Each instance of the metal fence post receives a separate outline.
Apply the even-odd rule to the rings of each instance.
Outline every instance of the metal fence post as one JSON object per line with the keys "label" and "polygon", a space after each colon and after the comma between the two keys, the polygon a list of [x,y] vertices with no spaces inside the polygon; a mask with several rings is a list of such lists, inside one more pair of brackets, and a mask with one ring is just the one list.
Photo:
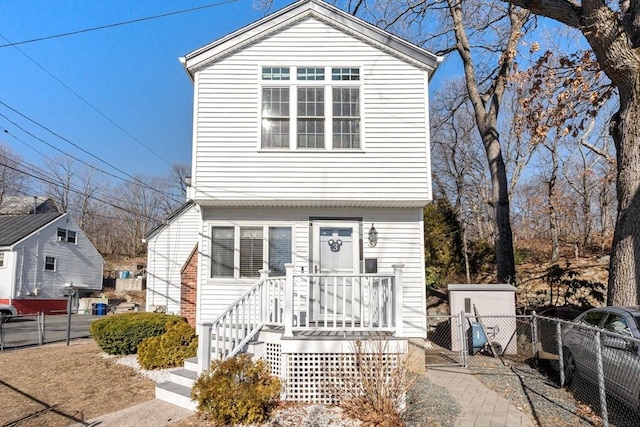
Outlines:
{"label": "metal fence post", "polygon": [[459,330],[460,330],[459,334],[461,342],[462,354],[462,359],[464,367],[468,367],[468,354],[469,356],[468,347],[468,343],[466,337],[465,331],[464,324],[465,315],[464,310],[461,310],[459,317]]}
{"label": "metal fence post", "polygon": [[605,381],[604,376],[602,356],[601,337],[601,333],[598,329],[595,334],[596,354],[598,381],[599,394],[601,410],[601,415],[604,427],[608,427],[608,414],[606,398]]}
{"label": "metal fence post", "polygon": [[563,352],[562,335],[562,331],[561,327],[560,322],[556,321],[556,336],[557,348],[559,360],[559,365],[560,385],[561,389],[564,386],[565,382],[564,359]]}
{"label": "metal fence post", "polygon": [[532,351],[532,355],[537,365],[538,359],[538,332],[537,323],[538,319],[535,309],[531,316],[531,333]]}
{"label": "metal fence post", "polygon": [[0,322],[0,351],[3,351],[4,349],[4,323],[2,322]]}
{"label": "metal fence post", "polygon": [[45,317],[45,313],[44,311],[39,313],[37,317],[38,337],[39,341],[39,345],[42,345],[46,343],[45,329],[45,324],[46,322]]}

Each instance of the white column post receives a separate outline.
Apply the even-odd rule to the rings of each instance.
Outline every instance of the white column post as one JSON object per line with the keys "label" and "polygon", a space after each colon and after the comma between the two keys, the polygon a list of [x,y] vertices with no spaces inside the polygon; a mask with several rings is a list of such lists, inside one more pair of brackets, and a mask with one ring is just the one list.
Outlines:
{"label": "white column post", "polygon": [[294,273],[294,264],[290,263],[285,264],[286,272],[286,277],[284,293],[284,330],[283,337],[293,337],[292,327],[293,329],[293,306],[294,284],[293,271]]}
{"label": "white column post", "polygon": [[394,308],[395,318],[395,336],[403,336],[403,270],[404,264],[393,264],[392,266],[394,270],[395,279],[394,300],[395,304]]}
{"label": "white column post", "polygon": [[267,269],[263,269],[259,270],[260,276],[260,280],[263,282],[261,290],[261,307],[260,311],[261,315],[260,322],[269,322],[269,288],[267,285],[267,280],[271,271]]}
{"label": "white column post", "polygon": [[211,363],[211,356],[212,330],[213,322],[203,322],[198,324],[198,370],[198,374],[209,370]]}

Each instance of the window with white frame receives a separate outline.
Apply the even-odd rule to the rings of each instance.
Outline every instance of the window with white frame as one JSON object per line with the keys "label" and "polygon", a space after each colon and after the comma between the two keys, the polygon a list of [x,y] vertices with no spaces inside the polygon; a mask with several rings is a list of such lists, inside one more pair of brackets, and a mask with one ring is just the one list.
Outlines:
{"label": "window with white frame", "polygon": [[45,256],[45,259],[44,270],[55,271],[56,271],[56,258],[51,256]]}
{"label": "window with white frame", "polygon": [[360,68],[318,67],[263,67],[261,77],[262,88],[261,113],[261,148],[266,149],[281,149],[352,150],[361,148],[361,87]]}
{"label": "window with white frame", "polygon": [[270,269],[270,276],[285,276],[285,263],[290,263],[292,259],[292,227],[248,226],[213,226],[211,236],[212,247],[211,252],[211,278],[234,278],[238,279],[253,278],[259,278],[261,269]]}
{"label": "window with white frame", "polygon": [[77,233],[74,231],[61,228],[57,228],[57,233],[58,241],[68,242],[69,243],[76,244],[77,242]]}

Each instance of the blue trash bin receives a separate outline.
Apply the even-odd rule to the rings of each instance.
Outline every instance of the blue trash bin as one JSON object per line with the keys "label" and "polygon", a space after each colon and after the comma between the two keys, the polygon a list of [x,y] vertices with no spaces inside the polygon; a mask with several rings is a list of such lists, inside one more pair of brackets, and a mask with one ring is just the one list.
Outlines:
{"label": "blue trash bin", "polygon": [[105,303],[96,303],[96,314],[100,316],[101,315],[106,315],[107,313],[107,304]]}

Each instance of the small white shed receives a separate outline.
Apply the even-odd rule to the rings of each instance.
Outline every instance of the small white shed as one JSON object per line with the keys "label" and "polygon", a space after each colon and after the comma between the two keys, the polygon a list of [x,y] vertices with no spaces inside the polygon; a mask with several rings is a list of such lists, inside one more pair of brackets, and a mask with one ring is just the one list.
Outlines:
{"label": "small white shed", "polygon": [[[499,342],[506,354],[513,354],[517,353],[515,298],[516,287],[508,284],[448,284],[450,311],[451,315],[457,315],[463,312],[466,318],[463,328],[465,333],[465,338],[469,334],[468,330],[473,322],[480,320],[491,332],[495,332],[495,336],[489,336],[489,341]],[[460,350],[461,342],[452,339],[452,351]],[[458,332],[453,330],[457,325],[452,324],[452,337],[457,336]],[[474,305],[477,311],[478,319],[474,310]]]}

